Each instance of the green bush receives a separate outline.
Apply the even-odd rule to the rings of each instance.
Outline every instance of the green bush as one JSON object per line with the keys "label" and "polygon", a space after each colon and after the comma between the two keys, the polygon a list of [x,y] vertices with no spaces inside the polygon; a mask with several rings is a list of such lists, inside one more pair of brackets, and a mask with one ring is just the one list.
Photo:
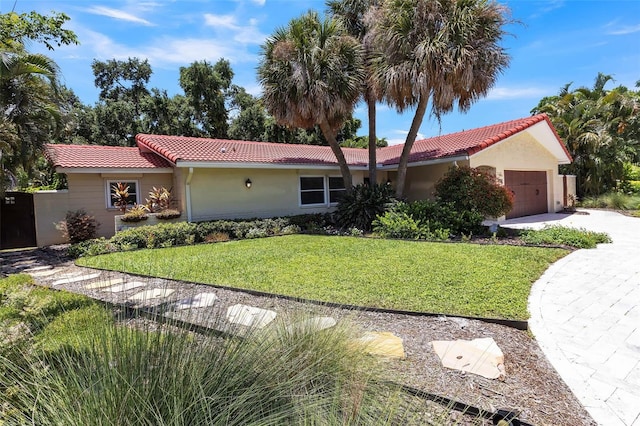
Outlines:
{"label": "green bush", "polygon": [[578,229],[559,226],[548,226],[540,230],[526,230],[522,231],[521,236],[522,240],[528,244],[543,245],[566,245],[578,248],[595,248],[597,244],[606,243],[611,243],[611,238],[605,233],[594,232],[583,229]]}
{"label": "green bush", "polygon": [[338,226],[344,229],[355,228],[365,231],[370,231],[372,228],[372,223],[378,216],[383,214],[387,211],[394,200],[393,195],[393,191],[390,185],[380,184],[370,185],[363,184],[353,187],[351,191],[343,195],[338,204],[335,214],[336,222]]}
{"label": "green bush", "polygon": [[459,210],[455,208],[453,203],[448,203],[440,201],[423,200],[407,203],[399,203],[396,208],[399,211],[405,213],[424,224],[430,232],[434,232],[438,230],[447,230],[453,235],[476,235],[481,233],[485,230],[481,223],[484,219],[483,214],[475,210]]}
{"label": "green bush", "polygon": [[494,176],[476,169],[464,166],[451,167],[443,177],[436,183],[435,192],[437,198],[446,203],[452,203],[455,209],[462,211],[477,211],[488,217],[499,217],[509,212],[513,206],[513,197],[509,189],[501,185]]}
{"label": "green bush", "polygon": [[80,209],[75,211],[69,211],[66,213],[65,220],[58,224],[57,223],[57,228],[61,230],[71,243],[76,243],[92,239],[96,237],[97,230],[100,226],[94,216],[90,215],[83,209]]}
{"label": "green bush", "polygon": [[420,239],[438,241],[443,241],[449,239],[449,230],[441,228],[430,228],[428,223],[423,223],[420,219],[415,219],[404,211],[392,210],[378,217],[373,223],[373,229],[376,234],[385,238],[414,239]]}
{"label": "green bush", "polygon": [[611,192],[595,197],[587,197],[578,204],[582,207],[589,208],[606,208],[620,210],[635,210],[640,209],[640,194],[636,195],[631,195],[619,192]]}

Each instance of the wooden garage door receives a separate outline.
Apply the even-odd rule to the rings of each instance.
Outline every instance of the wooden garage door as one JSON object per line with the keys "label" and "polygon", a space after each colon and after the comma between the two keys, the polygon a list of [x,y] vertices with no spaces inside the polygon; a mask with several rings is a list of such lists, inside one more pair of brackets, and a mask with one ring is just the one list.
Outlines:
{"label": "wooden garage door", "polygon": [[505,217],[510,218],[539,214],[548,212],[547,193],[547,185],[546,172],[542,171],[511,171],[505,170],[505,185],[511,190],[514,195],[514,204],[513,208]]}

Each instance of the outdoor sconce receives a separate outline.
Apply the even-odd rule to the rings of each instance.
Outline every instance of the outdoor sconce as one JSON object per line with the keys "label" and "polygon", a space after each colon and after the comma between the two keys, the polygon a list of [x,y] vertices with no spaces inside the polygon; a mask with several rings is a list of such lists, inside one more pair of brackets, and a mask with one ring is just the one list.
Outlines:
{"label": "outdoor sconce", "polygon": [[246,179],[245,184],[245,185],[247,188],[251,188],[252,184],[252,181],[250,179]]}
{"label": "outdoor sconce", "polygon": [[387,179],[386,184],[387,185],[391,185],[392,183],[391,179]]}

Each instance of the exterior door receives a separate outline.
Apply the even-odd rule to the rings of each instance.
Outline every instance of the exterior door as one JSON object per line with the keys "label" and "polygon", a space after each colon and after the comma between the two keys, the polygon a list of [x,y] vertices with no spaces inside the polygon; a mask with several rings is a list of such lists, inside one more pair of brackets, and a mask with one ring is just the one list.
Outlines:
{"label": "exterior door", "polygon": [[36,246],[35,216],[34,209],[33,194],[17,192],[7,192],[4,197],[0,198],[0,249],[6,249],[32,247]]}
{"label": "exterior door", "polygon": [[544,213],[548,213],[547,182],[546,171],[513,171],[505,170],[505,184],[512,192],[514,196],[514,205],[512,209],[506,216],[508,219],[513,218]]}

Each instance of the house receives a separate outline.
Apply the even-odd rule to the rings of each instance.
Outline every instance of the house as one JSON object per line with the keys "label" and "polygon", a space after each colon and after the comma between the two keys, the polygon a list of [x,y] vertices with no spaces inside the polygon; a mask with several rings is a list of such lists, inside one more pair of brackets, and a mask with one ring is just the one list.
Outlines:
{"label": "house", "polygon": [[[170,188],[184,219],[192,222],[224,218],[269,217],[331,211],[344,187],[336,160],[329,147],[157,135],[138,134],[135,148],[70,145],[46,145],[47,156],[59,172],[67,175],[68,190],[56,193],[45,193],[36,197],[36,224],[39,246],[60,242],[61,234],[50,225],[62,219],[66,211],[82,208],[94,215],[101,224],[100,235],[107,237],[114,234],[114,216],[118,215],[110,189],[114,183],[123,182],[129,185],[132,202],[144,203],[146,195],[154,186]],[[453,165],[464,165],[483,169],[493,174],[515,193],[515,205],[508,217],[558,211],[565,207],[571,184],[558,175],[558,164],[570,164],[571,158],[546,115],[542,114],[465,131],[416,141],[411,153],[407,175],[406,194],[409,201],[432,197],[436,181]],[[377,156],[379,182],[395,182],[402,144],[378,149]],[[344,148],[344,154],[353,174],[354,184],[364,183],[368,172],[368,155],[366,149]]]}

